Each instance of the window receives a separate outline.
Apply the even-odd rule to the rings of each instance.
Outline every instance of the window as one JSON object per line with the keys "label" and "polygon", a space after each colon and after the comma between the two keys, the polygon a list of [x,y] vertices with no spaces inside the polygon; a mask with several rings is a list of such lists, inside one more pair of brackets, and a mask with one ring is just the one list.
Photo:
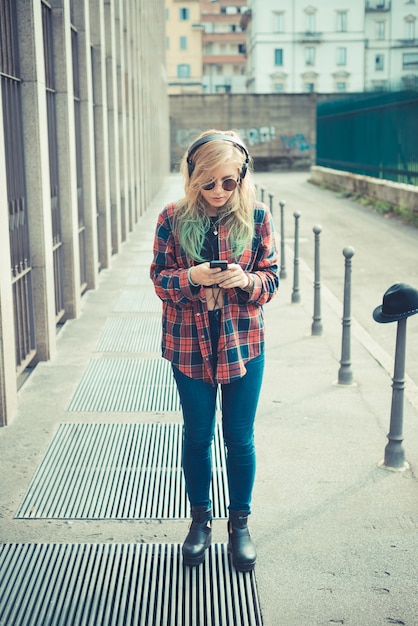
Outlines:
{"label": "window", "polygon": [[314,65],[315,61],[315,48],[310,46],[309,47],[305,47],[305,64],[308,65]]}
{"label": "window", "polygon": [[310,82],[309,83],[305,83],[305,92],[307,92],[311,93],[315,91],[315,87],[314,83]]}
{"label": "window", "polygon": [[179,45],[180,50],[187,50],[187,37],[185,36],[180,36]]}
{"label": "window", "polygon": [[177,67],[177,77],[180,78],[190,78],[190,65],[188,64],[179,64]]}
{"label": "window", "polygon": [[378,71],[382,71],[384,68],[384,55],[382,54],[379,54],[375,55],[375,70]]}
{"label": "window", "polygon": [[310,12],[306,14],[306,32],[309,33],[315,33],[315,13],[311,12]]}
{"label": "window", "polygon": [[336,84],[336,88],[337,92],[345,92],[347,91],[347,87],[345,82],[337,82]]}
{"label": "window", "polygon": [[404,53],[403,56],[403,69],[418,69],[418,52],[415,52],[411,53]]}
{"label": "window", "polygon": [[377,22],[376,23],[376,39],[380,40],[384,40],[385,38],[385,22],[381,21]]}
{"label": "window", "polygon": [[180,21],[184,21],[189,20],[189,8],[179,8],[179,17]]}
{"label": "window", "polygon": [[338,47],[337,50],[337,65],[341,66],[345,66],[347,63],[347,48],[345,47]]}
{"label": "window", "polygon": [[347,32],[347,12],[345,11],[338,11],[337,14],[337,32]]}
{"label": "window", "polygon": [[275,93],[283,93],[284,91],[284,84],[282,83],[274,83],[273,88]]}
{"label": "window", "polygon": [[406,18],[405,25],[406,40],[414,40],[415,38],[415,18],[412,17]]}
{"label": "window", "polygon": [[169,50],[170,48],[170,39],[167,35],[166,40],[166,50]]}
{"label": "window", "polygon": [[276,66],[282,66],[283,64],[283,49],[275,49],[274,54],[274,62]]}
{"label": "window", "polygon": [[284,31],[284,13],[279,13],[275,12],[274,14],[273,12],[273,24],[274,32],[279,33],[283,33]]}

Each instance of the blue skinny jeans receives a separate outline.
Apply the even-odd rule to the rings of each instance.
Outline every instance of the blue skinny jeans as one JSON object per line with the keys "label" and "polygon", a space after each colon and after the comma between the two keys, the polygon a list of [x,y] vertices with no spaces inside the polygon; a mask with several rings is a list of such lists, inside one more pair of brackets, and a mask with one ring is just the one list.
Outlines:
{"label": "blue skinny jeans", "polygon": [[[247,372],[242,378],[221,386],[223,436],[226,448],[226,465],[230,500],[229,511],[245,511],[249,514],[255,476],[256,462],[254,439],[254,423],[264,371],[264,353],[245,364]],[[216,407],[217,387],[203,381],[189,378],[173,366],[173,371],[181,401],[184,424],[183,453],[182,464],[188,496],[191,506],[202,506],[211,507],[210,488],[212,473],[211,449],[216,421]],[[213,354],[216,354],[217,341],[216,332],[211,328],[213,340]]]}

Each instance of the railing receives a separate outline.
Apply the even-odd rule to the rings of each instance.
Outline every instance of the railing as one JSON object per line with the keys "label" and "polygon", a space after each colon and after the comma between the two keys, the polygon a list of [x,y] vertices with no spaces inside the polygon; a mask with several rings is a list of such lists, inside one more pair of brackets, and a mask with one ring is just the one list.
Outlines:
{"label": "railing", "polygon": [[418,185],[418,153],[416,139],[418,135],[418,92],[399,92],[373,95],[369,93],[329,102],[318,104],[317,123],[317,165],[318,165],[403,183]]}

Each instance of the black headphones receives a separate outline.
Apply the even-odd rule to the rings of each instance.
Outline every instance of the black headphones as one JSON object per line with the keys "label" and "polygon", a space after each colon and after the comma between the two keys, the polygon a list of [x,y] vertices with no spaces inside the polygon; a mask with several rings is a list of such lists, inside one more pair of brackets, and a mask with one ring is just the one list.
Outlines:
{"label": "black headphones", "polygon": [[195,166],[194,162],[192,160],[192,156],[198,148],[202,145],[211,141],[217,140],[221,140],[231,142],[243,152],[246,158],[241,170],[240,175],[240,179],[244,178],[247,172],[248,165],[250,157],[247,149],[243,143],[237,139],[231,136],[222,134],[212,134],[199,139],[190,146],[187,156],[188,172],[190,178],[194,170]]}

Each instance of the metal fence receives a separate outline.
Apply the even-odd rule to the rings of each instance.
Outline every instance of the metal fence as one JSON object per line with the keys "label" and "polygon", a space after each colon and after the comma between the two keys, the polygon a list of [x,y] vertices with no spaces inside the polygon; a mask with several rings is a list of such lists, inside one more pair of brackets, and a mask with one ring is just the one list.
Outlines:
{"label": "metal fence", "polygon": [[360,94],[341,99],[319,103],[317,111],[317,165],[399,182],[417,185],[418,181],[418,97],[417,91],[401,91],[396,93]]}
{"label": "metal fence", "polygon": [[17,26],[14,0],[4,0],[0,5],[0,74],[4,123],[7,184],[7,195],[9,211],[9,224],[11,277],[14,311],[16,367],[19,374],[35,355],[34,318],[32,292],[32,274],[28,224],[23,141],[21,94],[21,86],[19,66]]}

